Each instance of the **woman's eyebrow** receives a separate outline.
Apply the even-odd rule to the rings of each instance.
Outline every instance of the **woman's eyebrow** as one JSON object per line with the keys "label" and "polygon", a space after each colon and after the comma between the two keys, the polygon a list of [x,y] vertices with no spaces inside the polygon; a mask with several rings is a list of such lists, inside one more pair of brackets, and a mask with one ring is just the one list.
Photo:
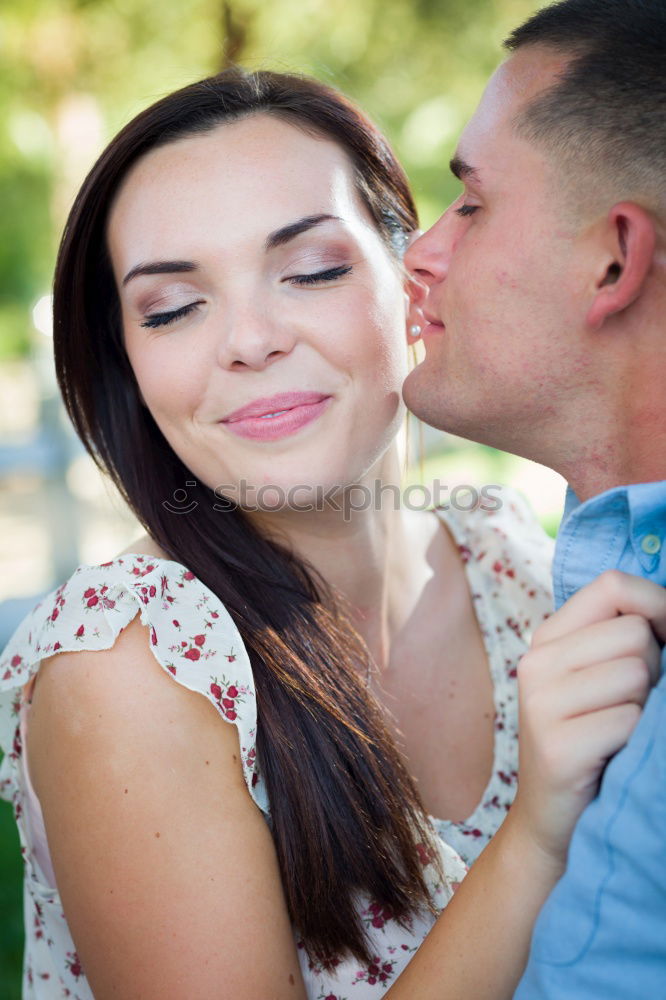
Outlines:
{"label": "woman's eyebrow", "polygon": [[[339,217],[328,214],[320,214],[303,218],[278,229],[268,235],[265,242],[265,249],[268,251],[287,243],[303,233],[327,221],[342,221]],[[123,288],[135,277],[145,275],[180,273],[192,272],[199,269],[199,265],[191,261],[174,260],[176,261],[157,261],[139,264],[132,268],[124,277],[122,283]]]}
{"label": "woman's eyebrow", "polygon": [[338,217],[327,214],[318,214],[320,215],[308,216],[289,224],[269,234],[265,242],[265,250],[269,251],[275,248],[283,245],[305,232],[327,221],[343,221]]}
{"label": "woman's eyebrow", "polygon": [[184,273],[198,270],[199,266],[197,263],[189,261],[157,261],[137,265],[128,272],[123,279],[122,284],[123,288],[134,278],[141,275],[179,273]]}

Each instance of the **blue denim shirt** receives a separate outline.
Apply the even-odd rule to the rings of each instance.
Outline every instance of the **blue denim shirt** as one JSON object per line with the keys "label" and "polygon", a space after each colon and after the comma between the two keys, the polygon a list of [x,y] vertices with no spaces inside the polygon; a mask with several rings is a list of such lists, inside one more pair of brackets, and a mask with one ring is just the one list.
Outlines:
{"label": "blue denim shirt", "polygon": [[[570,847],[566,871],[544,905],[534,930],[528,964],[513,1000],[666,1000],[666,656],[662,656],[662,678],[650,695],[629,743],[606,766],[599,793],[579,819]],[[666,587],[666,481],[614,488],[581,504],[569,488],[564,517],[558,538],[553,569],[555,596],[557,608],[602,571],[613,568],[642,576]]]}

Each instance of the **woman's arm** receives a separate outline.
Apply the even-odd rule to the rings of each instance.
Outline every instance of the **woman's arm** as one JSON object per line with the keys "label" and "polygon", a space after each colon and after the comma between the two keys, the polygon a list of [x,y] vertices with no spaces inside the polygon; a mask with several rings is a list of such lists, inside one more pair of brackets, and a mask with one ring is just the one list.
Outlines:
{"label": "woman's arm", "polygon": [[527,960],[531,932],[538,913],[548,894],[563,871],[563,864],[543,852],[516,819],[514,804],[499,830],[474,864],[429,934],[395,984],[386,994],[386,1000],[506,1000],[512,997]]}
{"label": "woman's arm", "polygon": [[598,577],[541,626],[520,666],[520,777],[518,795],[502,827],[477,860],[412,961],[386,995],[391,1000],[511,1000],[527,958],[533,925],[543,902],[564,869],[569,840],[579,814],[594,795],[606,760],[625,744],[638,720],[651,686],[659,674],[660,650],[652,630],[663,642],[666,638],[666,591],[646,580],[613,571]]}
{"label": "woman's arm", "polygon": [[250,797],[242,773],[235,726],[223,723],[207,699],[173,681],[150,654],[148,631],[137,617],[120,635],[110,651],[62,653],[42,662],[34,694],[28,736],[29,768],[43,811],[52,861],[66,918],[95,1000],[223,1000],[305,1000],[305,991],[284,899],[273,844],[266,821]]}

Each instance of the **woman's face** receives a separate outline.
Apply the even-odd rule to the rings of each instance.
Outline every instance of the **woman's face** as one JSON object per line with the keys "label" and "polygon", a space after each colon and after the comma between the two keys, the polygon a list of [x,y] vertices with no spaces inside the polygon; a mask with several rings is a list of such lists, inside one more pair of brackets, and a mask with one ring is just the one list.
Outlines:
{"label": "woman's face", "polygon": [[315,490],[357,483],[386,451],[402,420],[401,386],[407,371],[406,299],[401,271],[385,246],[355,188],[351,164],[337,143],[313,137],[278,119],[262,113],[165,146],[147,153],[129,172],[111,208],[107,237],[121,304],[126,349],[144,401],[167,441],[199,482],[241,501],[240,484],[246,482],[249,495],[263,485],[262,502],[278,507],[289,489],[286,505],[306,504]]}

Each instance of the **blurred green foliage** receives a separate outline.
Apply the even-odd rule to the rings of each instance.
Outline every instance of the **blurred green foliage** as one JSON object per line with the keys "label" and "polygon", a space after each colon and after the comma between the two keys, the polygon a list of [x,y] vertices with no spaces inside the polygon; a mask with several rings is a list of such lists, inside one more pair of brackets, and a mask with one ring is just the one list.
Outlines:
{"label": "blurred green foliage", "polygon": [[23,944],[22,889],[23,863],[20,852],[20,845],[12,807],[9,803],[0,800],[0,994],[4,1000],[20,1000]]}
{"label": "blurred green foliage", "polygon": [[232,62],[309,73],[337,85],[360,103],[390,136],[412,179],[424,223],[429,226],[456,192],[456,184],[445,167],[463,122],[474,108],[485,79],[499,59],[501,38],[538,5],[530,0],[359,0],[226,0],[193,0],[186,6],[161,0],[6,0],[0,9],[0,359],[28,353],[31,306],[49,289],[58,237],[75,190],[103,144],[135,113],[161,95]]}

